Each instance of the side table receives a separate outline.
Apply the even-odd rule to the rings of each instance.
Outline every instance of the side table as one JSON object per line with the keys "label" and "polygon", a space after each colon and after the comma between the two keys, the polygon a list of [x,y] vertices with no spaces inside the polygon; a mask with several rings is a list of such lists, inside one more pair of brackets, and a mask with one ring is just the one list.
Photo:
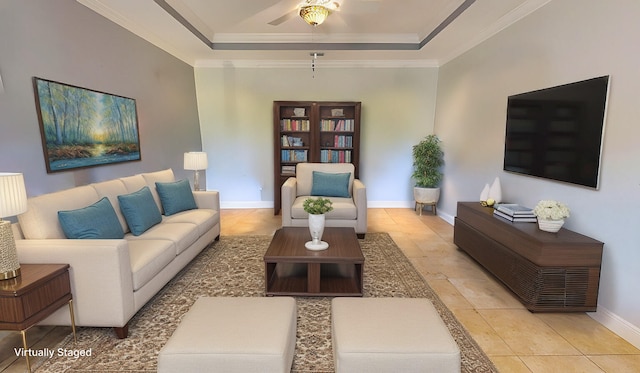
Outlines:
{"label": "side table", "polygon": [[[64,305],[68,304],[70,313],[72,332],[76,341],[76,336],[71,289],[68,268],[69,264],[21,264],[21,275],[12,279],[0,281],[0,329],[20,331],[22,335],[23,346],[26,352],[28,348],[26,336],[26,331],[34,325],[45,318]],[[29,373],[31,369],[28,353],[25,355]]]}

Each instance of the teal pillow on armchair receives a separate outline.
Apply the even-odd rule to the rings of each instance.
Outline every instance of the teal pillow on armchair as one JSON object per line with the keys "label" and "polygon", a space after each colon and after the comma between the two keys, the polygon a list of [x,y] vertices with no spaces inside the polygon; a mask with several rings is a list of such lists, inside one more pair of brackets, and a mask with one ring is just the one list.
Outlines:
{"label": "teal pillow on armchair", "polygon": [[313,171],[312,176],[312,184],[311,195],[314,196],[339,197],[350,197],[348,187],[351,174],[349,173],[326,173],[317,171]]}

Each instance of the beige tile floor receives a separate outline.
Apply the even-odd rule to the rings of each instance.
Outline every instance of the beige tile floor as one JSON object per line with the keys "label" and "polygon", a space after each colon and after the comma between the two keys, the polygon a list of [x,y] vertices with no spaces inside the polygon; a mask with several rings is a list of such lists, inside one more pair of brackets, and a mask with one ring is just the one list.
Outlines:
{"label": "beige tile floor", "polygon": [[[520,373],[624,372],[640,372],[640,351],[583,313],[530,313],[500,284],[453,244],[453,227],[443,220],[427,213],[420,216],[410,209],[369,209],[368,232],[388,232],[394,240],[491,359],[501,372]],[[280,225],[280,216],[274,216],[272,209],[240,209],[236,210],[222,210],[222,235],[263,234],[271,235]],[[22,346],[18,332],[4,336],[0,335],[0,372],[25,372],[24,359],[17,359],[12,352],[13,346]],[[38,328],[29,331],[30,343],[35,344],[34,348],[52,347],[70,331],[65,328]]]}

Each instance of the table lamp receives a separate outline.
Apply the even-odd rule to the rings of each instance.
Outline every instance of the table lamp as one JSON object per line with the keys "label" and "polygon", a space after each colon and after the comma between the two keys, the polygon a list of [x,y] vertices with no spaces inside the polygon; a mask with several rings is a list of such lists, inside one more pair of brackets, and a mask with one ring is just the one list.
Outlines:
{"label": "table lamp", "polygon": [[0,173],[0,280],[5,280],[14,278],[20,275],[20,265],[18,260],[15,242],[10,221],[1,219],[4,217],[15,216],[24,212],[27,210],[27,199],[25,185],[22,173]]}
{"label": "table lamp", "polygon": [[196,191],[200,190],[199,183],[199,171],[204,170],[208,167],[208,163],[207,156],[206,152],[185,152],[184,155],[184,170],[195,170],[194,181],[194,190]]}

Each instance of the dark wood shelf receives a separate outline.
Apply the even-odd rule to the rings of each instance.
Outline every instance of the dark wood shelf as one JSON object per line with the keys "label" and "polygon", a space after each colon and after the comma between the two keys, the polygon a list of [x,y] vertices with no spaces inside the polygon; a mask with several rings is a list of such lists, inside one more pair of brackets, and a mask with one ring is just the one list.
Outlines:
{"label": "dark wood shelf", "polygon": [[603,243],[575,232],[563,228],[557,233],[542,232],[535,223],[513,223],[501,218],[494,216],[492,208],[482,206],[477,202],[459,202],[454,227],[454,243],[500,280],[507,286],[530,311],[543,312],[596,311]]}
{"label": "dark wood shelf", "polygon": [[[282,165],[294,165],[302,162],[284,161],[282,151],[307,150],[307,162],[322,162],[321,151],[349,152],[349,154],[337,154],[339,160],[350,158],[350,163],[355,164],[355,178],[359,177],[360,120],[361,102],[291,101],[274,101],[273,106],[274,144],[274,215],[279,214],[281,206],[281,186],[292,174],[282,172]],[[332,127],[332,130],[323,130],[322,121],[341,121],[343,120],[353,120],[353,127],[348,130],[334,130],[338,127]],[[303,131],[283,129],[282,121],[308,121],[309,131]],[[335,147],[334,136],[349,136],[352,147]],[[304,146],[283,146],[283,136],[301,138]],[[295,108],[305,109],[305,116],[294,116]],[[342,110],[343,114],[339,116],[332,115],[332,110]]]}

